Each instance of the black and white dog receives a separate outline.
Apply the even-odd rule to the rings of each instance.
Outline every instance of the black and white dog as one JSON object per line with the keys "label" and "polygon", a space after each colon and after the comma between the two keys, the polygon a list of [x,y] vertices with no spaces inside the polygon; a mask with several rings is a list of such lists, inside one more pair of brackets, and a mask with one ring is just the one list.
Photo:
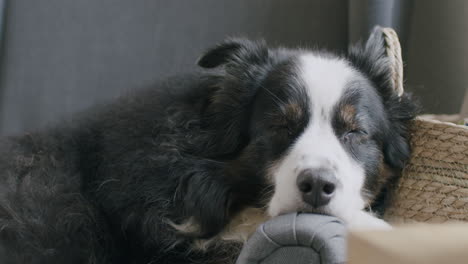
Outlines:
{"label": "black and white dog", "polygon": [[366,43],[352,48],[348,55],[339,56],[328,53],[299,49],[268,48],[263,42],[254,42],[243,39],[230,39],[207,51],[198,62],[204,72],[167,80],[109,105],[99,106],[81,114],[71,121],[42,131],[4,138],[0,142],[0,263],[226,263],[259,223],[275,216],[295,211],[324,213],[339,217],[351,227],[381,227],[387,224],[366,211],[392,177],[399,174],[410,154],[407,127],[414,114],[414,106],[408,94],[397,95],[391,81],[391,72],[382,36],[377,28]]}

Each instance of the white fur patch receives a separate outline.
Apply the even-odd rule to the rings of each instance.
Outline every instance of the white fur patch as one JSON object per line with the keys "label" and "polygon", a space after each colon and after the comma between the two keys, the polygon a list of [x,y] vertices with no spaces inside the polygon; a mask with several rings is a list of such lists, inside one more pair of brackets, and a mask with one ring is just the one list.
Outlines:
{"label": "white fur patch", "polygon": [[335,58],[326,58],[310,53],[299,57],[299,76],[305,84],[311,104],[310,120],[304,131],[298,138],[285,157],[277,164],[270,169],[275,186],[275,191],[268,208],[269,215],[274,216],[295,211],[311,211],[310,207],[304,203],[296,184],[296,178],[301,170],[310,169],[327,168],[334,172],[339,182],[335,195],[327,206],[319,211],[342,218],[346,222],[350,222],[353,217],[364,209],[365,205],[361,192],[364,183],[365,175],[364,168],[348,154],[333,131],[332,124],[332,119],[334,108],[344,93],[348,82],[356,73],[345,61]]}

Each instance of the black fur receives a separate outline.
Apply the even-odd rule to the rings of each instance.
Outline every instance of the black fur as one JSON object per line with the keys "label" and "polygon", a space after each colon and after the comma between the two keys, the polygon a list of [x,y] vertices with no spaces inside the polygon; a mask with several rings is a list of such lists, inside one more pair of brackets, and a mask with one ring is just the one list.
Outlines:
{"label": "black fur", "polygon": [[349,60],[367,76],[368,76],[375,86],[385,106],[386,114],[390,121],[387,128],[383,130],[389,133],[383,137],[386,139],[384,150],[385,160],[393,167],[403,169],[405,162],[409,157],[410,151],[408,144],[408,122],[414,118],[417,111],[417,106],[409,93],[404,93],[400,98],[396,93],[392,84],[392,74],[390,62],[386,55],[384,40],[380,27],[376,26],[372,32],[364,47],[359,44],[350,48]]}
{"label": "black fur", "polygon": [[380,101],[383,105],[383,111],[379,114],[383,119],[376,140],[383,143],[381,147],[383,151],[387,179],[371,177],[366,177],[366,189],[372,193],[379,194],[376,199],[376,207],[373,209],[382,213],[389,198],[389,194],[387,189],[391,188],[396,179],[396,177],[404,167],[411,154],[411,150],[409,144],[409,131],[410,121],[414,119],[419,110],[419,103],[414,99],[410,93],[404,92],[402,96],[398,96],[392,83],[392,74],[390,61],[386,54],[384,38],[380,27],[376,26],[372,31],[368,40],[364,45],[359,43],[350,47],[348,58],[354,66],[369,78],[372,86],[374,86],[381,99],[375,99],[369,100],[375,103]]}
{"label": "black fur", "polygon": [[[307,111],[309,104],[300,83],[295,76],[294,60],[302,50],[268,49],[264,43],[232,38],[208,51],[198,62],[200,66],[213,69],[160,82],[155,86],[123,98],[112,104],[95,107],[71,120],[45,130],[1,139],[0,146],[0,263],[213,263],[227,263],[235,257],[240,245],[228,243],[212,246],[206,251],[191,250],[191,244],[194,239],[211,238],[220,232],[235,214],[245,207],[264,206],[266,195],[271,187],[265,176],[268,165],[281,157],[310,120]],[[392,167],[401,168],[410,153],[407,143],[407,123],[413,116],[409,97],[398,98],[389,90],[384,60],[376,47],[368,43],[368,47],[351,53],[350,61],[375,83],[384,106],[385,132],[380,134],[386,161]],[[190,233],[178,233],[169,223],[181,224],[191,218],[199,228]],[[283,87],[296,87],[289,91]]]}

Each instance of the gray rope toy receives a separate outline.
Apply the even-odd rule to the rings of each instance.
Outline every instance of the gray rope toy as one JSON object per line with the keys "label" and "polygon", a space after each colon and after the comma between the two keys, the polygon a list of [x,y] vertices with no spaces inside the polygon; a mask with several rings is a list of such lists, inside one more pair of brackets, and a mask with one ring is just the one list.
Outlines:
{"label": "gray rope toy", "polygon": [[342,221],[337,218],[330,216],[314,214],[301,214],[293,213],[276,217],[262,224],[250,238],[244,246],[238,259],[236,264],[282,264],[286,263],[297,264],[336,263],[346,263],[346,228]]}

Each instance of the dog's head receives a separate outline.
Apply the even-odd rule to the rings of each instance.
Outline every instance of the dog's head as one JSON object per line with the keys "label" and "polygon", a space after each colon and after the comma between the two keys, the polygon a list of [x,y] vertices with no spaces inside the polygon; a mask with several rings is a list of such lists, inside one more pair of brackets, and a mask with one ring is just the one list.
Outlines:
{"label": "dog's head", "polygon": [[[245,175],[231,175],[242,178],[239,196],[249,196],[249,185],[259,186],[261,182],[273,187],[265,202],[270,216],[296,211],[319,212],[349,219],[356,210],[361,210],[376,197],[392,173],[402,169],[410,154],[407,130],[408,121],[414,117],[414,106],[408,94],[398,95],[392,85],[390,64],[386,54],[382,35],[377,27],[365,44],[353,47],[347,56],[339,56],[328,53],[298,49],[269,49],[264,42],[254,42],[242,39],[230,39],[209,50],[199,61],[199,65],[205,68],[219,68],[223,72],[218,89],[214,94],[206,111],[207,125],[220,132],[217,141],[221,153],[238,153],[232,168]],[[248,173],[255,170],[255,174]]]}

